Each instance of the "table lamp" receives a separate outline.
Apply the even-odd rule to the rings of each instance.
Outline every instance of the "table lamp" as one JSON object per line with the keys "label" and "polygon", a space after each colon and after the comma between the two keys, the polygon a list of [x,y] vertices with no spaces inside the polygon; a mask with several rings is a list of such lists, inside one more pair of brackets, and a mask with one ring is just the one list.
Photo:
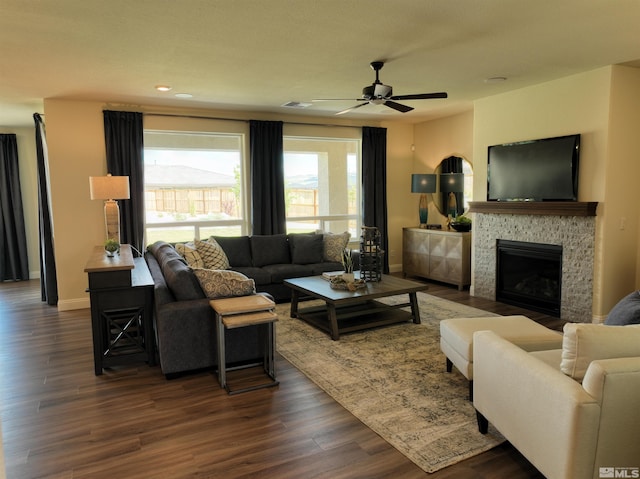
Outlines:
{"label": "table lamp", "polygon": [[447,194],[447,212],[452,218],[456,218],[458,209],[456,193],[460,193],[464,192],[464,173],[446,173],[440,175],[440,191]]}
{"label": "table lamp", "polygon": [[420,193],[419,208],[420,228],[426,228],[428,217],[428,204],[427,193],[432,193],[436,192],[436,174],[411,174],[411,193]]}
{"label": "table lamp", "polygon": [[92,200],[99,199],[106,200],[104,206],[105,222],[107,239],[114,239],[120,243],[120,235],[119,231],[120,221],[118,204],[116,200],[121,199],[130,199],[129,176],[113,176],[109,173],[107,176],[93,177],[89,177],[90,187],[90,196]]}

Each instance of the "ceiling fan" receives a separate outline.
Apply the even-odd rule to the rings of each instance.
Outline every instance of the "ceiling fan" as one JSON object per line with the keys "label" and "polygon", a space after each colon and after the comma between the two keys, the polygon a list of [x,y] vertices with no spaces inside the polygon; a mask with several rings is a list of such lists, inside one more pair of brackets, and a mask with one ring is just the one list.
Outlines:
{"label": "ceiling fan", "polygon": [[[393,95],[393,91],[391,86],[385,85],[379,80],[379,72],[384,65],[384,61],[373,61],[370,65],[377,75],[374,83],[363,88],[362,93],[362,97],[354,100],[362,102],[354,106],[339,112],[335,115],[340,115],[344,114],[371,103],[378,105],[382,104],[400,112],[407,113],[415,108],[398,103],[394,100],[409,100],[430,99],[447,98],[448,96],[446,92],[416,94],[404,95]],[[352,99],[314,99],[313,102],[324,101],[347,101]]]}

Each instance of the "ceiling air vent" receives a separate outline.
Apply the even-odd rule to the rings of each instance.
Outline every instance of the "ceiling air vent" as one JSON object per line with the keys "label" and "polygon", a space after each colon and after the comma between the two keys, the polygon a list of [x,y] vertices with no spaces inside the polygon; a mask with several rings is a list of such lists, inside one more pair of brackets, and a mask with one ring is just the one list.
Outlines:
{"label": "ceiling air vent", "polygon": [[290,101],[282,105],[283,107],[300,109],[307,108],[311,106],[311,103],[307,103],[294,101]]}

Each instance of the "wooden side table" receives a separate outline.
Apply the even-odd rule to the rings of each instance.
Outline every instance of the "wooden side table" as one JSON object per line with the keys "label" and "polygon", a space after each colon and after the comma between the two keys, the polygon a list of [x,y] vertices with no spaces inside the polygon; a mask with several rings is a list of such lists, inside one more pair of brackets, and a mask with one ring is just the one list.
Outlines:
{"label": "wooden side table", "polygon": [[133,258],[130,245],[121,245],[120,254],[113,257],[107,257],[102,246],[95,247],[85,266],[88,276],[91,310],[95,375],[101,375],[104,367],[138,361],[145,361],[151,366],[155,365],[155,342],[153,330],[153,291],[154,283],[144,258]]}
{"label": "wooden side table", "polygon": [[[210,300],[210,305],[214,309],[216,321],[218,360],[218,377],[220,386],[226,389],[229,394],[234,394],[278,385],[275,369],[275,324],[278,315],[274,312],[275,303],[264,296],[256,294],[256,295]],[[270,380],[269,382],[237,389],[231,390],[227,382],[226,372],[230,370],[226,368],[225,335],[226,329],[240,328],[253,325],[259,325],[264,328],[262,335],[264,339],[264,355],[262,365]],[[251,364],[240,367],[245,368],[255,366],[257,364]]]}

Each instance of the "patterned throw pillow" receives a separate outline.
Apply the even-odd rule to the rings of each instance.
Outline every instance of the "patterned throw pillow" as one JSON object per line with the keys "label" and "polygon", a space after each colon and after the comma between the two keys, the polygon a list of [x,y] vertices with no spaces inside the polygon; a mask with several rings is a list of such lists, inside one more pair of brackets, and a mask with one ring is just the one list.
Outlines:
{"label": "patterned throw pillow", "polygon": [[179,243],[174,246],[176,250],[186,261],[188,265],[192,268],[204,268],[204,263],[198,251],[197,251],[194,243],[188,242],[190,243]]}
{"label": "patterned throw pillow", "polygon": [[195,239],[194,242],[197,251],[200,255],[204,264],[204,267],[208,269],[220,269],[224,270],[229,268],[229,261],[224,251],[216,241],[212,239],[205,241]]}
{"label": "patterned throw pillow", "polygon": [[324,233],[323,237],[324,249],[324,257],[325,261],[340,262],[342,261],[342,254],[348,243],[351,236],[349,232],[345,232],[341,234]]}
{"label": "patterned throw pillow", "polygon": [[245,296],[255,294],[255,281],[238,272],[226,270],[200,269],[194,269],[194,272],[207,298],[213,299],[222,297]]}

